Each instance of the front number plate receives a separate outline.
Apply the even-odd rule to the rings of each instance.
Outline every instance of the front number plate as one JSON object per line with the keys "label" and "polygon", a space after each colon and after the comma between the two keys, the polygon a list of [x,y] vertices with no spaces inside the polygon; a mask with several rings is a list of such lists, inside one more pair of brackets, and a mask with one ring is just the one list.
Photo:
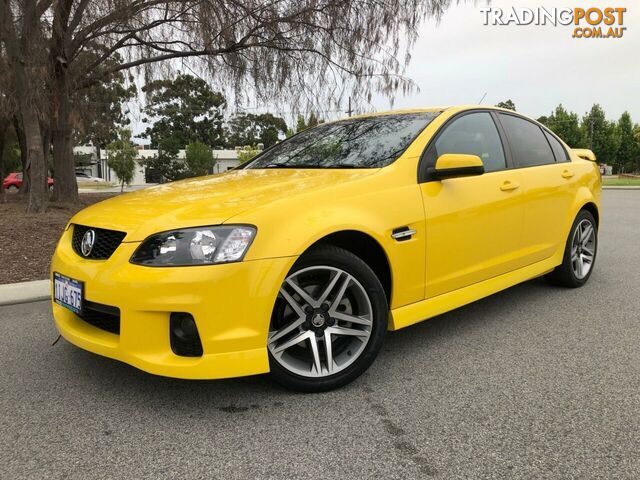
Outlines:
{"label": "front number plate", "polygon": [[54,273],[54,301],[58,304],[72,311],[77,314],[80,314],[82,310],[83,288],[83,282],[78,281],[55,272]]}

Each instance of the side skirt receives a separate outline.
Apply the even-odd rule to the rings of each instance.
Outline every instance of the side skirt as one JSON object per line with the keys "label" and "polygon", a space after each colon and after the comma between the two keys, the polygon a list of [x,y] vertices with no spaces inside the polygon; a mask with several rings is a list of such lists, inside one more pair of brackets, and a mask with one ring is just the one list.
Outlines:
{"label": "side skirt", "polygon": [[493,294],[528,280],[545,274],[553,270],[562,260],[557,254],[547,259],[508,273],[456,290],[391,310],[388,330],[397,330],[434,317]]}

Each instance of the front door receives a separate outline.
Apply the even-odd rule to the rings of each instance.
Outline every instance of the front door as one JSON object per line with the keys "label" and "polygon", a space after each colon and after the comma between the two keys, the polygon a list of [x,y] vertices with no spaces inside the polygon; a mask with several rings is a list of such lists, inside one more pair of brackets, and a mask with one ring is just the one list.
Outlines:
{"label": "front door", "polygon": [[426,153],[426,167],[439,156],[447,153],[470,154],[479,156],[483,161],[485,173],[481,175],[435,181],[427,179],[421,184],[426,220],[426,299],[445,293],[512,271],[522,266],[521,252],[524,209],[522,203],[521,174],[519,170],[507,169],[507,156],[492,114],[487,111],[474,111],[455,118],[447,124]]}

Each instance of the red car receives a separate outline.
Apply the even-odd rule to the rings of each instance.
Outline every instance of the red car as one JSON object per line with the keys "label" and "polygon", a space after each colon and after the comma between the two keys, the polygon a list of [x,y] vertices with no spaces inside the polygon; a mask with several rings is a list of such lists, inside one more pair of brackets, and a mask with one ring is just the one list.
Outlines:
{"label": "red car", "polygon": [[[9,191],[13,192],[17,192],[20,188],[22,184],[23,178],[23,173],[14,172],[9,174],[3,181],[3,188]],[[47,183],[50,190],[53,186],[54,181],[51,177],[47,177]]]}

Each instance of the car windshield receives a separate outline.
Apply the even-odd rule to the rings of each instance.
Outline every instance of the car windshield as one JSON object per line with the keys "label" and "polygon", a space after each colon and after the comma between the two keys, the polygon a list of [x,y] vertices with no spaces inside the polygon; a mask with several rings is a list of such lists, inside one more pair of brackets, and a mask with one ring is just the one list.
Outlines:
{"label": "car windshield", "polygon": [[300,133],[272,147],[241,168],[248,169],[283,168],[379,168],[388,165],[397,159],[423,129],[437,116],[440,112],[426,112],[424,113],[387,115],[345,120],[318,126]]}

